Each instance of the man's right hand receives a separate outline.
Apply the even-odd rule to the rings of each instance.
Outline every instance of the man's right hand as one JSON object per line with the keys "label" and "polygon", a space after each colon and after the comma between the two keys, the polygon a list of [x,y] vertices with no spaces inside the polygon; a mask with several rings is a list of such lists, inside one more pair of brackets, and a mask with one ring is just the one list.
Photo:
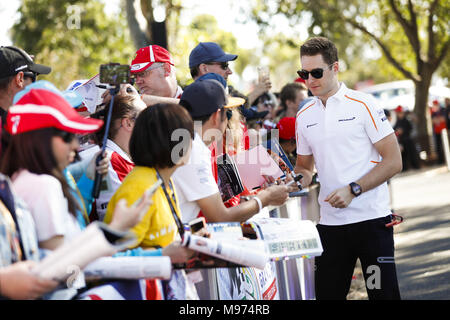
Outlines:
{"label": "man's right hand", "polygon": [[263,204],[263,206],[271,205],[276,206],[280,206],[284,204],[287,200],[289,196],[289,189],[290,188],[285,185],[273,185],[258,193],[257,195],[261,200]]}
{"label": "man's right hand", "polygon": [[[139,96],[139,94],[136,88],[130,84],[122,84],[121,83],[120,88],[118,95],[132,95]],[[107,103],[111,100],[111,96],[109,90],[106,90],[102,95],[102,103]]]}
{"label": "man's right hand", "polygon": [[313,176],[312,172],[304,170],[304,171],[298,173],[302,174],[303,177],[300,179],[300,183],[304,188],[309,186],[312,182],[312,178]]}

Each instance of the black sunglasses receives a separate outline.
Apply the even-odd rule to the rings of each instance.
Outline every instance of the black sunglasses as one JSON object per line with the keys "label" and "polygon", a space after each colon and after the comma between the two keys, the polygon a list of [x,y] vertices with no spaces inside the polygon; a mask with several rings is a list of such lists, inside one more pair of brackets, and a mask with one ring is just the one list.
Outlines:
{"label": "black sunglasses", "polygon": [[[315,79],[319,79],[323,77],[324,68],[317,68],[310,71],[303,70],[298,70],[297,72],[298,76],[304,80],[306,80],[309,78],[309,74],[311,74]],[[334,64],[335,63],[328,65],[328,68]]]}
{"label": "black sunglasses", "polygon": [[228,120],[231,120],[232,116],[233,115],[232,110],[228,109],[226,109],[226,115]]}
{"label": "black sunglasses", "polygon": [[76,135],[72,133],[69,132],[56,129],[54,129],[54,135],[57,136],[61,137],[62,139],[65,143],[69,143],[73,141],[76,137]]}
{"label": "black sunglasses", "polygon": [[221,110],[223,112],[225,112],[226,116],[228,121],[231,120],[232,116],[233,115],[232,110],[231,110],[227,108],[220,108],[222,109],[218,109]]}
{"label": "black sunglasses", "polygon": [[229,69],[229,65],[228,62],[208,62],[204,64],[211,65],[220,65],[220,67],[224,70],[225,70]]}
{"label": "black sunglasses", "polygon": [[36,81],[36,75],[37,77],[36,73],[29,71],[25,71],[24,73],[24,77],[27,77],[31,79],[33,83]]}

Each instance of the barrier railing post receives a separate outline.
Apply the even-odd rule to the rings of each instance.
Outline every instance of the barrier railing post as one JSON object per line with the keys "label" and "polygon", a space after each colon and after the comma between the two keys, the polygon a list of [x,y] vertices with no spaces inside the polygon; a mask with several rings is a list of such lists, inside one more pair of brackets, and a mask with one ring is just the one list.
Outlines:
{"label": "barrier railing post", "polygon": [[445,157],[446,164],[447,166],[447,170],[450,171],[450,153],[449,138],[447,129],[443,129],[441,133],[441,135],[443,150]]}

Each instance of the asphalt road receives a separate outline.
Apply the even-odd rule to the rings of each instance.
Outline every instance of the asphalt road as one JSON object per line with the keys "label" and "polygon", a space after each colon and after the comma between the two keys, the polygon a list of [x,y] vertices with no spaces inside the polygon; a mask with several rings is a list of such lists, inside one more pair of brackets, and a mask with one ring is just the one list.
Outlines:
{"label": "asphalt road", "polygon": [[392,203],[395,212],[406,219],[403,223],[395,227],[395,233],[394,238],[395,242],[397,270],[402,299],[415,300],[450,300],[450,172],[443,166],[401,173],[392,179],[391,187]]}

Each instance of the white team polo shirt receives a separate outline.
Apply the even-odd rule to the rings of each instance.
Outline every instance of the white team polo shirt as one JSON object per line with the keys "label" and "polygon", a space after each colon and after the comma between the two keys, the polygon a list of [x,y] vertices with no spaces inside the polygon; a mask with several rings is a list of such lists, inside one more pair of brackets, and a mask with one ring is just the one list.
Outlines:
{"label": "white team polo shirt", "polygon": [[327,99],[326,109],[320,99],[316,97],[298,112],[296,118],[296,129],[297,155],[313,155],[321,186],[319,195],[320,213],[320,224],[327,225],[343,225],[387,216],[390,212],[388,187],[386,182],[371,190],[362,193],[359,197],[355,197],[346,209],[333,208],[328,202],[323,201],[330,193],[359,179],[375,167],[382,159],[373,144],[391,134],[393,130],[382,109],[377,104],[375,99],[370,95],[349,89],[341,82],[338,92]]}
{"label": "white team polo shirt", "polygon": [[176,169],[172,176],[172,178],[178,198],[178,204],[181,211],[183,223],[187,223],[196,218],[201,210],[196,201],[210,196],[219,192],[219,190],[213,174],[211,160],[211,151],[204,143],[198,133],[195,134],[188,163]]}

